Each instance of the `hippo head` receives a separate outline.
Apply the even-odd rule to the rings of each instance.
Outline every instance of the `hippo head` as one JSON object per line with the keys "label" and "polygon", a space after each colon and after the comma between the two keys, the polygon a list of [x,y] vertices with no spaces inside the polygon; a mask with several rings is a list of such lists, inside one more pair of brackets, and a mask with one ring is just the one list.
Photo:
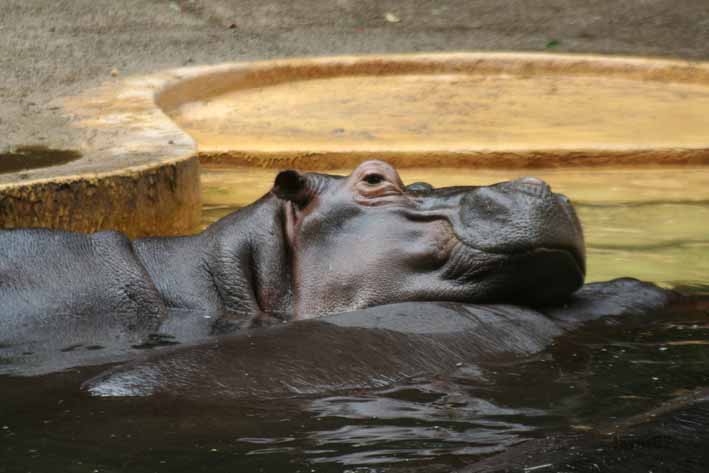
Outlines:
{"label": "hippo head", "polygon": [[466,186],[435,189],[424,182],[405,186],[394,167],[380,161],[367,161],[346,177],[312,173],[301,174],[292,170],[281,172],[276,178],[272,193],[283,201],[285,220],[284,226],[291,260],[295,318],[305,318],[401,301],[453,301],[479,303],[499,302],[535,305],[559,304],[583,284],[585,272],[585,251],[581,226],[573,208],[565,196],[553,193],[544,181],[529,177],[487,186]]}

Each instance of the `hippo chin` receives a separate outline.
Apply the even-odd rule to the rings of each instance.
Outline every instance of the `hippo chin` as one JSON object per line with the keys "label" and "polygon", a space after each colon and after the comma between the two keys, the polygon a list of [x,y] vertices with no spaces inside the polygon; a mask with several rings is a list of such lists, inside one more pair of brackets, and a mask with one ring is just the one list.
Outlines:
{"label": "hippo chin", "polygon": [[391,303],[416,301],[497,302],[539,305],[559,304],[582,285],[586,266],[581,226],[569,201],[533,177],[482,187],[456,187],[436,189],[420,182],[406,188],[394,168],[381,161],[368,161],[347,177],[286,171],[277,175],[273,189],[258,201],[218,221],[199,235],[171,238],[149,238],[132,241],[117,232],[103,232],[90,235],[38,229],[0,231],[0,298],[4,310],[0,319],[0,347],[60,337],[66,346],[90,338],[142,337],[161,330],[179,334],[181,339],[195,338],[265,321],[304,319]]}

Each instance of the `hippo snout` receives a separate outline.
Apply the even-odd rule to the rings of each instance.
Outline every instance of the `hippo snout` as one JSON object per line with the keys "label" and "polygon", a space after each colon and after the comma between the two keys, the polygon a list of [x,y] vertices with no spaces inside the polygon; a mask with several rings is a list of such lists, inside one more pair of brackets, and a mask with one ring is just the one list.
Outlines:
{"label": "hippo snout", "polygon": [[566,196],[554,193],[546,182],[534,177],[524,177],[519,179],[502,183],[492,186],[473,188],[465,193],[461,200],[460,211],[461,228],[456,231],[463,242],[474,248],[491,253],[512,254],[542,249],[553,250],[564,250],[570,252],[577,261],[581,269],[585,274],[585,249],[582,228],[574,210]]}
{"label": "hippo snout", "polygon": [[453,226],[459,240],[473,250],[487,255],[488,261],[496,261],[494,268],[498,275],[504,275],[504,283],[496,286],[499,292],[494,297],[501,300],[513,300],[519,303],[537,305],[556,303],[581,286],[585,277],[585,249],[583,233],[579,220],[572,205],[566,197],[553,192],[548,184],[534,177],[524,177],[519,179],[490,186],[466,189],[460,201],[458,224]]}

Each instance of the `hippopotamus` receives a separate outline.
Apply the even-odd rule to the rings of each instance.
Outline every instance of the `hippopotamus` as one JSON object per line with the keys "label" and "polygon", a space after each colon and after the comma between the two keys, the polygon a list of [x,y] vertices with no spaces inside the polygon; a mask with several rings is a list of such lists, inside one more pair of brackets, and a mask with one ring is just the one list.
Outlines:
{"label": "hippopotamus", "polygon": [[[680,294],[629,278],[584,285],[585,254],[582,228],[568,198],[552,192],[545,182],[529,177],[488,186],[435,188],[425,183],[404,185],[394,169],[382,161],[363,162],[349,177],[287,171],[277,174],[272,190],[258,201],[218,221],[197,236],[130,240],[116,231],[86,234],[26,229],[0,232],[0,373],[39,374],[79,366],[130,360],[83,382],[82,389],[91,396],[139,396],[161,400],[167,397],[207,403],[253,398],[263,399],[385,386],[418,377],[447,376],[475,379],[478,364],[528,356],[542,351],[567,332],[598,319],[644,317],[689,300]],[[580,443],[593,461],[597,444],[592,437]],[[505,471],[505,458],[485,469],[469,471]],[[531,467],[558,460],[539,455]],[[510,452],[512,458],[530,458],[524,450]],[[564,446],[580,445],[564,437]]]}
{"label": "hippopotamus", "polygon": [[314,318],[395,303],[437,301],[456,303],[505,303],[532,306],[560,305],[584,283],[585,253],[582,228],[571,203],[539,179],[528,177],[492,185],[436,188],[422,182],[405,186],[394,167],[380,161],[367,161],[346,176],[280,171],[270,192],[256,202],[221,219],[199,234],[172,238],[159,237],[131,240],[115,231],[83,234],[41,229],[19,229],[0,232],[0,298],[3,308],[0,325],[0,354],[15,359],[58,348],[67,353],[85,352],[87,347],[127,346],[164,343],[185,342],[249,327]]}
{"label": "hippopotamus", "polygon": [[198,401],[219,402],[253,398],[264,399],[316,394],[354,389],[377,389],[415,377],[446,376],[468,377],[480,363],[509,361],[541,352],[559,337],[583,324],[607,317],[619,319],[645,318],[669,308],[678,309],[691,301],[672,291],[630,278],[621,278],[612,281],[588,284],[567,299],[564,305],[533,308],[507,304],[468,304],[456,302],[405,302],[378,306],[299,322],[216,337],[193,345],[174,347],[136,360],[108,371],[83,383],[86,391],[95,396],[156,396]]}

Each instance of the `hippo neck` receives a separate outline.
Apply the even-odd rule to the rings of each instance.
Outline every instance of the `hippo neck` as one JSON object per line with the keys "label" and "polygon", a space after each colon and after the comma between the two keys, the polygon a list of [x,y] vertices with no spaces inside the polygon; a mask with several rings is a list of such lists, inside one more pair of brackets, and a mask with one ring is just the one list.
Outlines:
{"label": "hippo neck", "polygon": [[205,244],[207,268],[217,289],[227,317],[234,316],[238,319],[245,317],[251,319],[263,315],[286,319],[292,314],[292,282],[289,250],[285,235],[283,203],[270,193],[256,202],[220,220],[208,228],[201,236]]}

